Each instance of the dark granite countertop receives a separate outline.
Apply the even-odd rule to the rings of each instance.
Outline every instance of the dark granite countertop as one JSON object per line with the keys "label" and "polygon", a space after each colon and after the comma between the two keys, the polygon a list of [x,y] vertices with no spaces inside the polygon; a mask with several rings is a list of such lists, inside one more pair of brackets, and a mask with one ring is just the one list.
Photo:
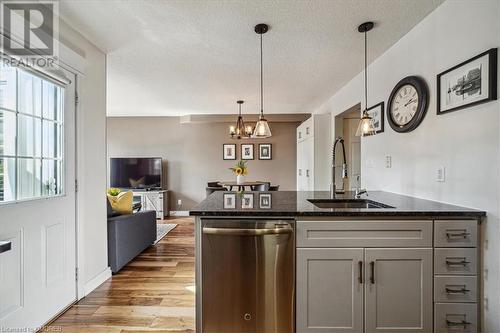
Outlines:
{"label": "dark granite countertop", "polygon": [[[325,191],[315,192],[281,191],[269,192],[227,192],[219,191],[214,193],[190,211],[190,216],[270,216],[283,217],[306,216],[345,216],[358,217],[383,216],[448,217],[462,217],[477,218],[485,216],[486,212],[468,208],[381,191],[369,191],[369,196],[363,195],[362,198],[392,208],[319,208],[307,200],[310,199],[329,199],[330,193]],[[354,199],[354,192],[347,192],[341,195],[336,195],[336,199]],[[243,200],[247,203],[249,207],[242,207]]]}

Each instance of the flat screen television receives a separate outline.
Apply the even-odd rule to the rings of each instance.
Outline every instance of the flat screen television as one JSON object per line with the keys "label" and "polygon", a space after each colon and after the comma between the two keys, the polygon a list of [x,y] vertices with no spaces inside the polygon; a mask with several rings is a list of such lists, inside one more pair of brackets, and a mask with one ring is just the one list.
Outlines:
{"label": "flat screen television", "polygon": [[157,189],[162,188],[162,158],[110,158],[110,186],[112,187],[128,189],[142,189],[146,190],[151,189]]}

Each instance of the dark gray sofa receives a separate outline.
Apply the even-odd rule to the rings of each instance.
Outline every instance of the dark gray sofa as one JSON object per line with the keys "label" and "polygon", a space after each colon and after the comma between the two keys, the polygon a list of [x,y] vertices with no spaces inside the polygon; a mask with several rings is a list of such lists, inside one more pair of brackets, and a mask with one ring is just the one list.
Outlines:
{"label": "dark gray sofa", "polygon": [[153,244],[156,239],[156,211],[144,211],[126,215],[115,215],[108,200],[106,198],[108,213],[107,225],[108,235],[108,263],[113,273],[117,272],[124,266],[148,247]]}

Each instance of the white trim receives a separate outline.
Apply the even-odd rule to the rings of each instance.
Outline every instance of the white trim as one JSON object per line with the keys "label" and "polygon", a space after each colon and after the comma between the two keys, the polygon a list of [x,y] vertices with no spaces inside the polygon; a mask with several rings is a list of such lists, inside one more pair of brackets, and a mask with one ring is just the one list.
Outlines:
{"label": "white trim", "polygon": [[181,217],[179,216],[185,217],[189,216],[189,211],[170,211],[169,214],[170,216]]}
{"label": "white trim", "polygon": [[102,284],[112,276],[111,270],[108,266],[107,268],[92,279],[84,284],[84,291],[83,295],[79,295],[78,301],[79,300],[91,293],[94,290]]}

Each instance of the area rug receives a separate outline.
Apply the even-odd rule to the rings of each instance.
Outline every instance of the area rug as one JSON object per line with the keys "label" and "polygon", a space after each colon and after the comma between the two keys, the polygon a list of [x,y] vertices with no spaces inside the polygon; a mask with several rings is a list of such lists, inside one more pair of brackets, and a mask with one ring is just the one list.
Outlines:
{"label": "area rug", "polygon": [[156,244],[163,238],[172,230],[178,225],[176,224],[157,224],[157,237],[155,242],[153,243]]}

